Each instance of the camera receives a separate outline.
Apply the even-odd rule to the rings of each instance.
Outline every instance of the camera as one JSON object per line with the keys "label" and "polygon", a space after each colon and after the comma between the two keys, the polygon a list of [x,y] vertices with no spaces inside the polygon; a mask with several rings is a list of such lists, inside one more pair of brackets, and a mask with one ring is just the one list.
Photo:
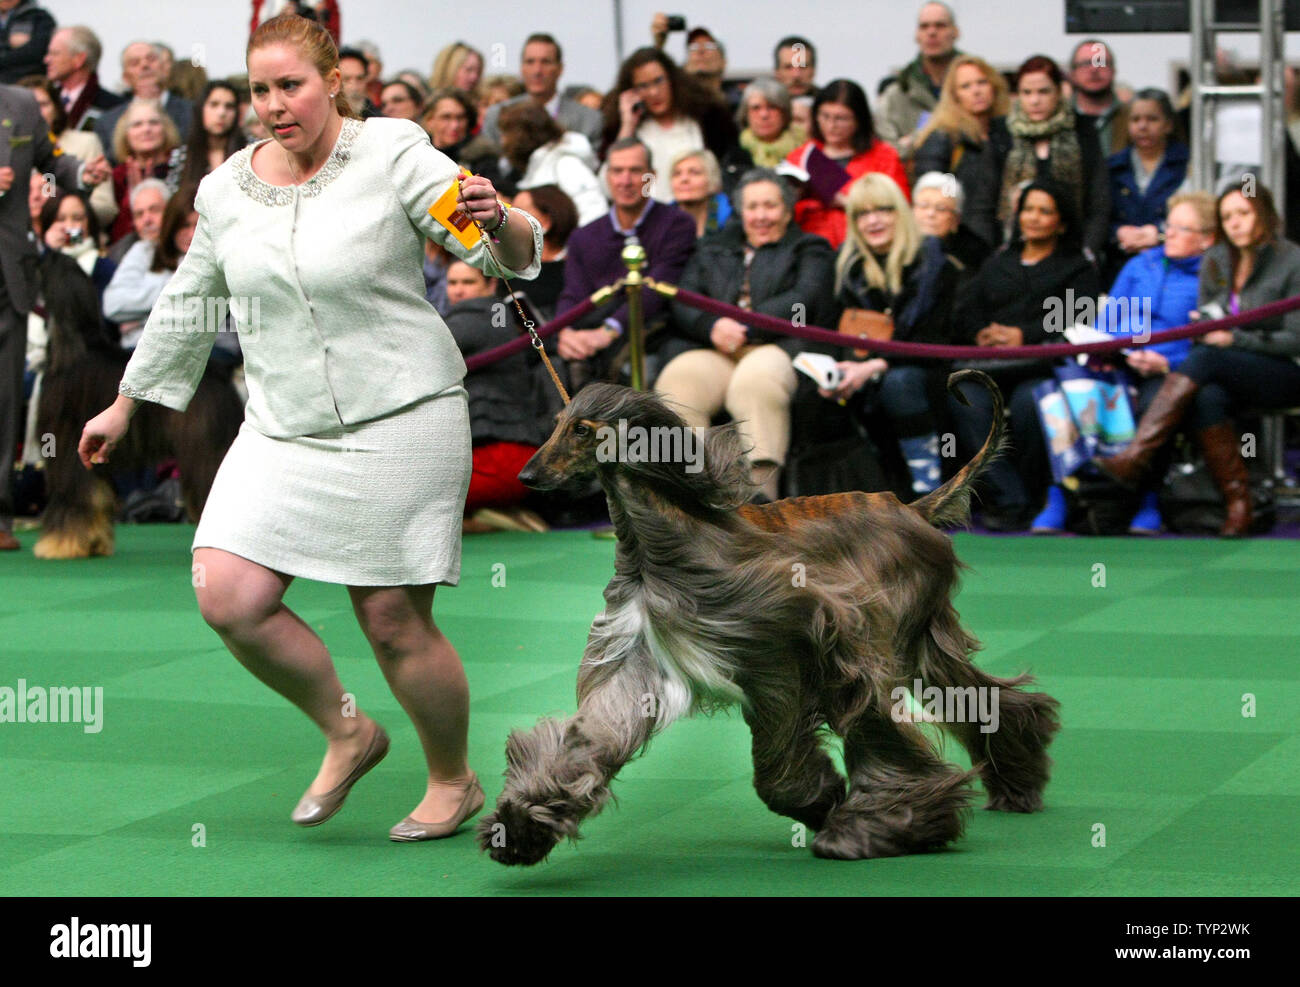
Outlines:
{"label": "camera", "polygon": [[83,230],[79,227],[68,227],[66,231],[68,245],[77,245],[82,242],[84,235]]}
{"label": "camera", "polygon": [[667,20],[667,29],[669,33],[676,32],[681,32],[686,30],[686,20],[684,16],[680,15],[670,15]]}
{"label": "camera", "polygon": [[1221,305],[1216,302],[1207,302],[1198,309],[1198,312],[1200,320],[1216,320],[1225,318],[1227,314]]}

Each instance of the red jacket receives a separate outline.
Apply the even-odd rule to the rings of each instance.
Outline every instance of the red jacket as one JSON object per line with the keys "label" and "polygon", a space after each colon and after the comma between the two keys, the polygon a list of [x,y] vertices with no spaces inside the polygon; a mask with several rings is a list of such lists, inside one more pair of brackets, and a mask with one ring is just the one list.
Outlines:
{"label": "red jacket", "polygon": [[[835,206],[827,206],[818,198],[810,196],[797,201],[793,217],[797,225],[806,232],[822,236],[837,250],[845,240],[847,223],[845,210]],[[861,176],[870,172],[882,173],[893,179],[910,203],[910,185],[898,154],[888,143],[877,138],[869,150],[856,154],[845,167],[851,178],[840,191],[846,195],[850,186]],[[787,160],[803,168],[808,151],[815,145],[824,152],[824,146],[819,142],[811,140],[787,155]]]}

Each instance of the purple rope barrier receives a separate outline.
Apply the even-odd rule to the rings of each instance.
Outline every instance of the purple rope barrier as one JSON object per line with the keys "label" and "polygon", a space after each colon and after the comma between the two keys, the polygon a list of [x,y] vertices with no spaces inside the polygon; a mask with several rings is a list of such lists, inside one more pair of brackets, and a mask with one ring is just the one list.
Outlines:
{"label": "purple rope barrier", "polygon": [[684,304],[741,322],[752,327],[819,342],[880,353],[938,359],[1045,359],[1082,354],[1103,353],[1136,346],[1145,346],[1199,336],[1220,329],[1230,329],[1300,309],[1300,296],[1280,300],[1236,315],[1214,320],[1204,320],[1151,334],[1145,342],[1138,343],[1131,337],[1081,344],[1062,343],[1001,347],[942,345],[876,340],[843,334],[818,327],[798,326],[774,317],[749,311],[679,288],[673,297]]}
{"label": "purple rope barrier", "polygon": [[[525,334],[516,339],[473,355],[465,360],[467,370],[472,371],[483,366],[530,348],[532,344],[529,336]],[[591,311],[596,306],[589,297],[569,310],[560,314],[535,331],[540,338],[544,339]]]}

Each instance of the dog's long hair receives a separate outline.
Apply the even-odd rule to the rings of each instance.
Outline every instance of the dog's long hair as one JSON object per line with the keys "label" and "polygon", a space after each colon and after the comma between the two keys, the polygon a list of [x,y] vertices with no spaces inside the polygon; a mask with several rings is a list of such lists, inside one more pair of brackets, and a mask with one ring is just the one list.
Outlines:
{"label": "dog's long hair", "polygon": [[87,472],[76,453],[84,425],[116,400],[119,384],[129,358],[104,328],[93,286],[73,260],[52,251],[42,260],[41,270],[48,336],[47,364],[37,410],[37,435],[53,437],[51,454],[45,457],[47,504],[35,553],[40,558],[70,558],[113,554],[116,498],[105,476],[108,471],[138,469],[174,455],[181,475],[182,492],[189,521],[198,520],[219,466],[243,419],[243,405],[227,374],[213,369],[206,371],[185,414],[146,402],[139,408],[122,443],[113,450],[111,462]]}
{"label": "dog's long hair", "polygon": [[[734,429],[709,429],[703,440],[703,462],[655,461],[654,457],[611,456],[598,444],[606,429],[686,427],[658,398],[612,385],[590,384],[561,415],[553,435],[521,472],[521,480],[544,489],[600,478],[618,536],[614,576],[605,590],[605,610],[594,620],[578,676],[578,713],[566,722],[543,720],[530,734],[512,733],[507,745],[507,784],[494,812],[480,826],[480,844],[504,863],[534,863],[606,802],[614,774],[674,719],[693,712],[738,703],[752,732],[756,790],[770,808],[819,830],[813,852],[826,857],[859,858],[938,849],[961,834],[970,797],[967,774],[942,761],[910,719],[900,719],[898,694],[915,682],[961,690],[997,689],[1001,724],[992,734],[969,722],[944,724],[970,752],[994,808],[1029,811],[1039,808],[1050,765],[1044,751],[1057,727],[1055,699],[1018,688],[1033,680],[989,677],[968,660],[980,644],[963,629],[951,603],[960,567],[949,539],[933,525],[960,523],[968,517],[970,484],[998,450],[1002,436],[1001,397],[988,377],[971,371],[952,376],[949,387],[973,379],[994,393],[994,427],[979,454],[948,483],[910,506],[888,493],[849,493],[749,505],[748,465]],[[822,748],[823,727],[843,737],[849,789]]]}

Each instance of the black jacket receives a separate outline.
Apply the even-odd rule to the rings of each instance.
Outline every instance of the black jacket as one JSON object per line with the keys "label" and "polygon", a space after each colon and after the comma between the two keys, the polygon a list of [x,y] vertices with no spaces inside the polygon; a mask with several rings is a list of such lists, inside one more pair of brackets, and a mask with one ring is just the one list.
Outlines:
{"label": "black jacket", "polygon": [[1001,245],[1003,237],[997,215],[1005,161],[1012,142],[1004,117],[991,120],[988,141],[980,145],[962,136],[962,155],[953,171],[954,143],[949,134],[935,130],[914,154],[914,174],[918,179],[927,172],[954,173],[965,195],[961,223],[993,249]]}
{"label": "black jacket", "polygon": [[[468,373],[463,381],[468,393],[471,434],[474,445],[505,441],[539,446],[545,438],[542,422],[545,414],[538,389],[537,360],[526,350]],[[515,321],[506,309],[494,310],[494,304],[509,305],[495,297],[468,299],[450,307],[443,317],[463,355],[467,357],[518,338]]]}
{"label": "black jacket", "polygon": [[4,29],[0,29],[0,83],[13,84],[27,75],[45,75],[44,57],[55,29],[56,22],[52,14],[39,6],[34,0],[22,0],[11,13]]}
{"label": "black jacket", "polygon": [[[889,311],[894,321],[894,339],[898,341],[937,344],[947,344],[952,341],[954,304],[959,275],[959,269],[946,254],[940,241],[934,237],[926,237],[914,261],[904,269],[902,289],[896,296],[868,286],[860,258],[847,272],[836,299],[841,311],[852,308],[880,312]],[[889,357],[891,362],[914,362],[901,358]]]}
{"label": "black jacket", "polygon": [[[1019,245],[1010,244],[987,260],[972,283],[958,318],[957,333],[960,341],[974,344],[977,333],[991,323],[1021,328],[1025,345],[1066,341],[1059,335],[1048,334],[1049,315],[1058,310],[1062,312],[1064,325],[1074,325],[1076,314],[1086,312],[1083,299],[1090,297],[1092,313],[1101,290],[1099,275],[1094,265],[1080,251],[1061,248],[1034,265],[1022,265]],[[1070,298],[1078,305],[1069,305]],[[991,357],[997,351],[990,348]]]}
{"label": "black jacket", "polygon": [[[751,311],[786,320],[801,319],[804,325],[828,327],[836,313],[833,296],[833,250],[823,237],[804,233],[792,221],[780,241],[757,248],[750,267]],[[733,221],[722,230],[701,239],[678,284],[683,288],[732,305],[738,300],[744,279],[745,236],[740,221]],[[711,328],[719,317],[673,301],[672,310],[678,338],[669,342],[663,362],[688,349],[712,347]],[[817,348],[810,341],[749,328],[748,337],[753,344],[776,343],[793,356],[806,349]]]}
{"label": "black jacket", "polygon": [[[1094,121],[1076,113],[1076,134],[1081,148],[1083,245],[1100,261],[1110,236],[1111,195],[1110,190],[1110,173],[1101,149]],[[1042,180],[1052,180],[1052,160],[1038,161],[1037,177]]]}

